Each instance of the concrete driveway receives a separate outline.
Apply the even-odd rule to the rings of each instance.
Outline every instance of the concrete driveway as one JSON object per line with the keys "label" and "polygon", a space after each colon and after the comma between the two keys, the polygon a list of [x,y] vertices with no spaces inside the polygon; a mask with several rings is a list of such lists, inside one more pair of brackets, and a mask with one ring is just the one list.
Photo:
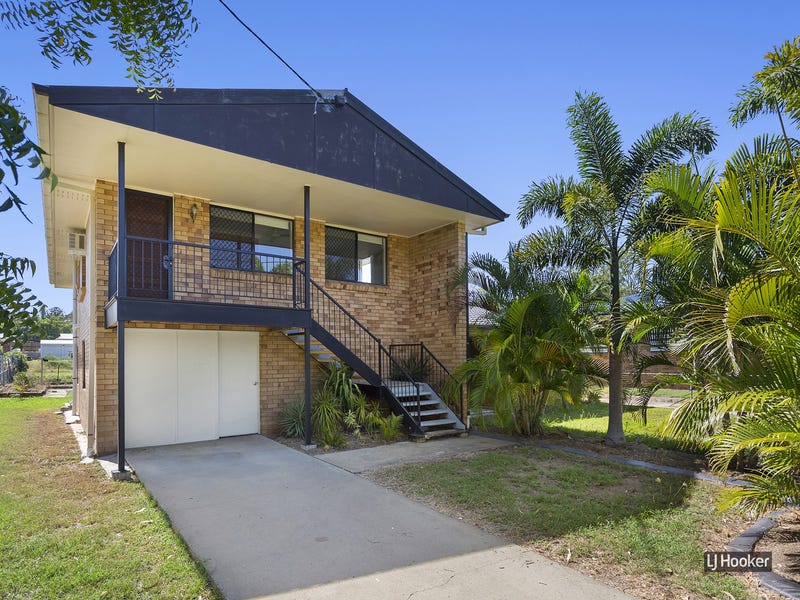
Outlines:
{"label": "concrete driveway", "polygon": [[228,600],[278,595],[282,598],[518,598],[622,598],[626,596],[591,579],[459,521],[443,515],[347,471],[263,437],[256,435],[198,443],[132,450],[127,455],[139,478],[166,512],[195,555],[201,560]]}

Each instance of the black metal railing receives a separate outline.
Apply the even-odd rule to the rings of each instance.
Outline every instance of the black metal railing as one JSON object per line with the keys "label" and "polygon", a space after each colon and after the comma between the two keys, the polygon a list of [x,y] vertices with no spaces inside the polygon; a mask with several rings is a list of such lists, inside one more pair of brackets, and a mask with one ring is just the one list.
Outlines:
{"label": "black metal railing", "polygon": [[[379,378],[382,388],[393,396],[395,408],[401,412],[407,426],[412,426],[421,432],[419,411],[421,400],[420,387],[402,365],[397,362],[381,341],[315,281],[309,278],[310,298],[310,307],[313,320]],[[304,265],[300,263],[295,266],[297,284],[304,287],[306,277]],[[403,402],[415,402],[417,407],[417,417],[413,416]]]}
{"label": "black metal railing", "polygon": [[466,424],[466,417],[463,413],[463,387],[455,377],[424,343],[420,342],[415,344],[390,344],[389,350],[396,362],[404,366],[407,372],[417,381],[427,383],[447,404],[450,408]]}
{"label": "black metal railing", "polygon": [[[222,250],[209,245],[163,240],[128,235],[126,242],[126,293],[128,297],[265,306],[295,306],[304,302],[302,290],[296,283],[293,266],[297,261],[290,257],[245,250],[236,250],[238,268],[229,268],[231,250]],[[118,253],[116,244],[109,257],[109,299],[117,293]]]}
{"label": "black metal railing", "polygon": [[109,255],[108,278],[108,299],[110,299],[117,295],[118,287],[118,243],[115,242]]}

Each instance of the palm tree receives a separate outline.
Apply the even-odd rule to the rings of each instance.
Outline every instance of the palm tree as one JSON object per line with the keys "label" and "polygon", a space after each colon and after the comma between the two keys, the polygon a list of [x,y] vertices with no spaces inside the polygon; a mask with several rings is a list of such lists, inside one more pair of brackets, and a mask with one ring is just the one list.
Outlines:
{"label": "palm tree", "polygon": [[708,153],[715,145],[715,133],[709,121],[694,114],[684,115],[676,114],[647,130],[626,153],[623,149],[620,131],[603,99],[597,94],[576,93],[574,104],[568,108],[567,124],[576,149],[580,179],[553,177],[534,183],[520,201],[517,217],[524,228],[538,215],[563,218],[564,228],[549,227],[529,236],[522,242],[525,256],[538,266],[546,265],[584,269],[606,268],[609,275],[609,420],[606,443],[623,444],[625,440],[622,424],[623,396],[622,379],[621,266],[644,234],[641,221],[650,198],[644,185],[648,174],[689,154],[694,158]]}
{"label": "palm tree", "polygon": [[800,276],[800,195],[793,185],[782,189],[754,172],[737,175],[729,170],[713,188],[713,211],[706,218],[686,218],[680,235],[673,235],[660,246],[661,255],[704,255],[717,273],[724,269],[730,249],[750,258],[750,272],[723,286],[711,284],[696,288],[693,297],[682,306],[684,326],[679,343],[686,356],[692,357],[697,365],[702,392],[673,412],[665,432],[687,442],[706,444],[711,466],[722,474],[742,452],[757,456],[757,471],[744,476],[751,486],[728,492],[728,501],[759,512],[800,499]]}
{"label": "palm tree", "polygon": [[795,124],[800,124],[800,35],[792,40],[784,42],[765,55],[768,62],[761,71],[756,72],[751,83],[744,87],[737,93],[738,101],[730,108],[730,122],[737,127],[761,114],[777,114],[785,146],[785,151],[796,181],[800,181],[800,175],[783,117],[785,113]]}
{"label": "palm tree", "polygon": [[529,262],[521,259],[518,250],[518,244],[510,243],[504,262],[488,253],[473,253],[467,263],[456,272],[449,284],[449,291],[469,289],[469,305],[480,307],[494,315],[502,314],[514,300],[524,297],[536,286],[546,279],[545,275],[534,269]]}
{"label": "palm tree", "polygon": [[541,419],[545,405],[556,399],[577,403],[590,378],[602,374],[581,349],[593,343],[584,299],[585,289],[580,285],[566,287],[551,283],[539,285],[525,296],[511,302],[494,327],[484,334],[478,334],[477,341],[480,351],[478,356],[460,365],[455,372],[457,378],[468,385],[470,402],[474,412],[481,414],[481,408],[487,404],[493,405],[500,425],[520,435],[542,435]]}

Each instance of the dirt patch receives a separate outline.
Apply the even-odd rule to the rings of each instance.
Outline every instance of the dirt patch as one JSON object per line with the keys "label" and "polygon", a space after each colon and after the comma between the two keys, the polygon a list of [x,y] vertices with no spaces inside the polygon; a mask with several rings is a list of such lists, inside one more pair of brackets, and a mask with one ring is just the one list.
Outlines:
{"label": "dirt patch", "polygon": [[756,545],[755,550],[760,551],[772,552],[773,558],[773,571],[782,576],[800,584],[800,510],[790,510],[777,518],[775,527],[768,531]]}

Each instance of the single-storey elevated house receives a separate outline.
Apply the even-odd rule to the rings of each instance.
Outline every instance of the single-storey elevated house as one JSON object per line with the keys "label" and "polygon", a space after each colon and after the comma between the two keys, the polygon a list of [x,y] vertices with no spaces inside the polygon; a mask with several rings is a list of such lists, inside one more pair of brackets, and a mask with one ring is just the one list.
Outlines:
{"label": "single-storey elevated house", "polygon": [[[54,286],[73,289],[76,373],[73,403],[94,454],[118,452],[123,469],[125,448],[181,443],[254,433],[279,434],[282,408],[289,402],[309,397],[331,361],[345,363],[397,413],[412,434],[426,437],[441,431],[464,431],[464,400],[442,401],[442,383],[466,356],[467,311],[447,289],[451,276],[466,260],[468,233],[479,233],[508,216],[345,89],[315,93],[303,90],[195,89],[166,90],[157,102],[131,88],[34,86],[38,139],[59,185],[42,184],[49,274]],[[413,363],[426,365],[425,373],[408,372]]]}

